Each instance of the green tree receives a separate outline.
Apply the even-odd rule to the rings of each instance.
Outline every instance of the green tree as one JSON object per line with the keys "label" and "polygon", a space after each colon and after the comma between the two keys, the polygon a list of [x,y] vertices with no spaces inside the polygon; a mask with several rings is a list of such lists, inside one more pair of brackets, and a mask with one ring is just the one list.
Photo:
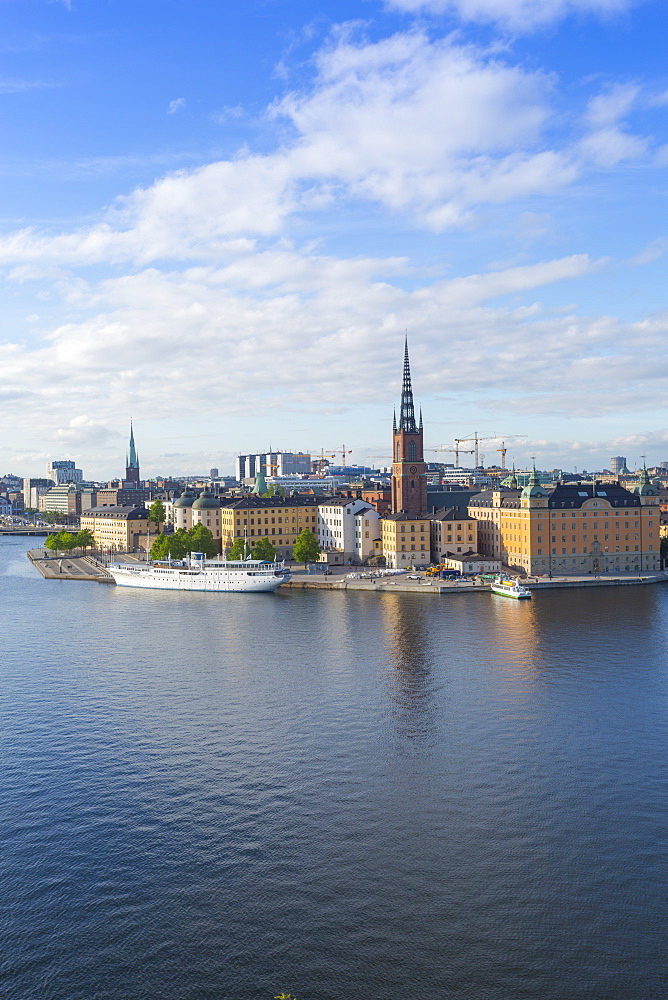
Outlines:
{"label": "green tree", "polygon": [[257,540],[252,550],[252,555],[253,559],[263,560],[273,562],[276,555],[276,550],[267,537],[264,537]]}
{"label": "green tree", "polygon": [[46,539],[45,546],[51,550],[56,552],[60,551],[69,552],[75,547],[75,536],[64,530],[51,535]]}
{"label": "green tree", "polygon": [[45,543],[45,547],[51,551],[57,553],[58,549],[58,543],[59,533],[51,533],[46,539]]}
{"label": "green tree", "polygon": [[166,511],[164,505],[160,499],[155,499],[149,510],[148,521],[154,523],[158,528],[165,523],[166,515]]}
{"label": "green tree", "polygon": [[316,537],[309,529],[304,528],[296,539],[293,550],[293,557],[298,562],[304,562],[305,567],[307,563],[316,561],[320,553],[320,547]]}
{"label": "green tree", "polygon": [[285,490],[283,487],[272,485],[262,496],[263,498],[280,497],[285,497]]}
{"label": "green tree", "polygon": [[156,560],[164,559],[170,557],[174,559],[182,559],[190,550],[189,533],[183,528],[172,534],[167,534],[162,533],[157,536],[151,547],[150,554],[151,559]]}
{"label": "green tree", "polygon": [[90,529],[81,529],[75,537],[75,547],[85,550],[91,548],[95,545],[94,535]]}
{"label": "green tree", "polygon": [[210,529],[206,528],[203,524],[199,523],[192,528],[188,533],[190,551],[203,552],[207,558],[212,558],[217,555],[217,546]]}
{"label": "green tree", "polygon": [[238,537],[233,543],[228,552],[227,558],[231,560],[242,560],[252,553],[249,543],[244,538]]}

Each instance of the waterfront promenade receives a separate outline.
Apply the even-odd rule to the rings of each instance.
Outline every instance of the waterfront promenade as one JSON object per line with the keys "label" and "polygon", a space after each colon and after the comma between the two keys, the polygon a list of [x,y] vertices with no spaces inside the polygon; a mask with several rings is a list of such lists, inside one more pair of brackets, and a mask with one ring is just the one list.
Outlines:
{"label": "waterfront promenade", "polygon": [[[387,576],[376,576],[373,571],[365,568],[331,567],[329,575],[309,574],[303,567],[295,566],[292,570],[292,579],[282,587],[292,589],[345,590],[404,593],[419,593],[427,595],[453,596],[460,594],[477,594],[490,591],[490,583],[471,580],[443,580],[431,578],[418,573]],[[42,548],[28,551],[28,557],[45,579],[114,583],[113,579],[103,564],[93,556],[65,556],[57,558]],[[578,577],[530,578],[522,582],[532,590],[640,585],[667,582],[668,573],[662,572],[657,574],[584,576]],[[128,562],[144,562],[143,557],[124,553],[119,559]]]}

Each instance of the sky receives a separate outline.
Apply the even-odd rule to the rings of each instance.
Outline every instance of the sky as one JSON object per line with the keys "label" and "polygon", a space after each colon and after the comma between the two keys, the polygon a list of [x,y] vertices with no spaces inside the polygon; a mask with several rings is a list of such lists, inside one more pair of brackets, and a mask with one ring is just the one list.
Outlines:
{"label": "sky", "polygon": [[[91,480],[122,475],[131,417],[144,476],[233,471],[235,454],[276,449],[332,453],[345,447],[354,463],[388,464],[393,408],[400,398],[404,336],[408,335],[416,403],[423,405],[426,447],[437,450],[478,432],[487,465],[505,440],[508,463],[574,470],[606,468],[612,455],[625,454],[631,467],[668,460],[668,65],[666,0],[335,0],[0,0],[0,473],[43,475],[46,461],[71,457]],[[454,461],[451,452],[433,450],[426,459]]]}

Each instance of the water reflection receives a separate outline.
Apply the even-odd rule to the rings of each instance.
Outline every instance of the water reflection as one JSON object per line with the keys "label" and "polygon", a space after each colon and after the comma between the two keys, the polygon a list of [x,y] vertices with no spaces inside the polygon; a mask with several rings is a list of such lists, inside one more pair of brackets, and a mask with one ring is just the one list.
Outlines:
{"label": "water reflection", "polygon": [[434,611],[433,599],[415,598],[404,595],[385,595],[381,600],[381,615],[389,645],[388,668],[386,672],[388,694],[392,702],[398,735],[414,739],[424,738],[434,728],[434,700],[435,688],[430,650],[430,640],[432,624],[430,616]]}

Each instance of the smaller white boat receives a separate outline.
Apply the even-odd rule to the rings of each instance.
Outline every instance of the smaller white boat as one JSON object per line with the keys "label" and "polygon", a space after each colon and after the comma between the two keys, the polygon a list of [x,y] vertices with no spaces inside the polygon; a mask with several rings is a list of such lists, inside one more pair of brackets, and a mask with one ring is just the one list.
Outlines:
{"label": "smaller white boat", "polygon": [[499,574],[491,584],[491,591],[497,594],[515,599],[530,599],[532,595],[529,589],[522,586],[517,578],[506,578]]}

